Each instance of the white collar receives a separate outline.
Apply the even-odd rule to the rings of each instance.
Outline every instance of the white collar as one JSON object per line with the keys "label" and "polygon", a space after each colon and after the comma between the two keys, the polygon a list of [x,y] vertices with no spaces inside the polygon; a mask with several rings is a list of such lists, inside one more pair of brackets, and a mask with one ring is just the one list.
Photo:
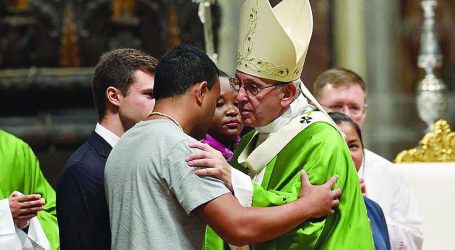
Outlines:
{"label": "white collar", "polygon": [[290,104],[290,108],[284,113],[273,121],[265,126],[256,128],[256,130],[260,133],[273,133],[275,132],[294,118],[301,114],[308,106],[308,100],[304,97],[302,93],[300,93],[296,99]]}
{"label": "white collar", "polygon": [[106,140],[113,148],[120,138],[112,132],[101,125],[102,124],[97,123],[95,128],[95,132],[99,135],[105,140]]}

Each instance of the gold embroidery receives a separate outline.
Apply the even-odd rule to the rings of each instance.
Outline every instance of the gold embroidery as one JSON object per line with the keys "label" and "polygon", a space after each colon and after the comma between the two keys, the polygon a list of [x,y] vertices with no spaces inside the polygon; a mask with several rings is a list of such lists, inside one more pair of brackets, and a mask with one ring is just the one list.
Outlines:
{"label": "gold embroidery", "polygon": [[[289,75],[289,69],[284,66],[277,66],[270,62],[267,62],[260,59],[254,58],[250,58],[251,50],[254,44],[252,37],[256,30],[258,15],[258,0],[257,0],[255,4],[251,9],[251,12],[249,16],[249,29],[244,38],[244,41],[242,47],[242,51],[237,54],[237,65],[243,64],[244,67],[250,68],[260,73],[264,73],[270,75],[275,75],[281,77],[285,77]],[[298,74],[299,70],[296,72],[294,72],[294,75]]]}

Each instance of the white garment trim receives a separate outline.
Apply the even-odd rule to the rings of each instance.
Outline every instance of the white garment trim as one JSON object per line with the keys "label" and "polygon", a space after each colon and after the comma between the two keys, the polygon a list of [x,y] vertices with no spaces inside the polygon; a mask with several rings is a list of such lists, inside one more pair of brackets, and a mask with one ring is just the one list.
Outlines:
{"label": "white garment trim", "polygon": [[265,173],[266,168],[263,168],[259,173],[254,176],[253,181],[255,184],[261,186]]}
{"label": "white garment trim", "polygon": [[238,159],[238,163],[251,170],[255,173],[259,173],[287,144],[298,134],[309,126],[315,122],[324,122],[329,124],[336,128],[337,128],[335,124],[330,117],[319,111],[314,111],[312,106],[308,106],[308,109],[300,116],[293,119],[287,124],[283,126],[275,133],[271,133],[268,137],[262,144],[255,148],[252,142],[255,136],[253,136],[244,149],[239,155]]}
{"label": "white garment trim", "polygon": [[101,125],[102,124],[97,123],[95,128],[95,132],[99,135],[105,140],[106,140],[113,148],[120,138],[112,132]]}
{"label": "white garment trim", "polygon": [[300,93],[296,99],[290,104],[290,108],[284,113],[273,121],[265,126],[256,128],[256,130],[260,133],[274,133],[284,125],[288,123],[291,120],[304,112],[304,111],[308,106],[308,102],[306,98]]}
{"label": "white garment trim", "polygon": [[253,189],[253,185],[249,176],[234,168],[231,168],[231,176],[232,186],[234,191],[234,195],[241,205],[245,207],[251,207],[252,203]]}
{"label": "white garment trim", "polygon": [[[36,246],[37,245],[43,249],[50,249],[50,244],[40,223],[37,217],[35,217],[30,220],[30,225],[28,231],[28,235],[27,235],[29,240],[32,241],[32,245]],[[40,249],[38,248],[33,248],[36,249]]]}
{"label": "white garment trim", "polygon": [[9,205],[9,199],[8,198],[0,200],[0,249],[23,250],[33,249],[34,250],[50,250],[50,244],[39,221],[37,217],[30,219],[30,223],[28,231],[28,235],[22,230],[17,227],[14,223]]}
{"label": "white garment trim", "polygon": [[15,233],[15,227],[9,204],[9,199],[8,198],[0,200],[0,236],[11,234]]}

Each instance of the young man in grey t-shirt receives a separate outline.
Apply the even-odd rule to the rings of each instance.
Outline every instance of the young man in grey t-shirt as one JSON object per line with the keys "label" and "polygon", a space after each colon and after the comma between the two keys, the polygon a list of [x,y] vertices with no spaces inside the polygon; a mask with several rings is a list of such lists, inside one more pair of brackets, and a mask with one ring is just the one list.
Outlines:
{"label": "young man in grey t-shirt", "polygon": [[[112,151],[106,164],[105,175],[106,195],[108,202],[112,235],[112,249],[201,249],[205,224],[209,225],[226,241],[235,245],[242,245],[269,240],[287,232],[311,217],[320,217],[333,213],[333,207],[337,206],[340,190],[330,190],[336,179],[335,177],[322,186],[311,186],[306,175],[302,173],[302,183],[301,198],[294,202],[279,207],[259,208],[246,208],[241,206],[223,182],[211,177],[197,177],[186,161],[187,156],[196,149],[189,149],[188,144],[204,137],[212,119],[220,90],[217,67],[203,52],[192,46],[180,45],[164,55],[157,66],[154,87],[156,102],[155,109],[150,115],[149,120],[139,123],[123,135]],[[212,157],[208,165],[227,164],[220,153],[218,158]],[[213,151],[204,153],[217,154]]]}

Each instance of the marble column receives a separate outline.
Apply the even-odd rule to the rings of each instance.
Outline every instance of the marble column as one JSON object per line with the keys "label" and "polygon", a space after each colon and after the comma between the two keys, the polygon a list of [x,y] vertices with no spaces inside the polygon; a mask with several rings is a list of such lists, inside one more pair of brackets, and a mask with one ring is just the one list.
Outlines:
{"label": "marble column", "polygon": [[236,65],[235,65],[237,49],[238,35],[239,18],[241,5],[244,3],[240,0],[216,0],[221,10],[221,24],[218,35],[219,36],[218,51],[218,66],[228,74],[233,74],[235,70]]}

